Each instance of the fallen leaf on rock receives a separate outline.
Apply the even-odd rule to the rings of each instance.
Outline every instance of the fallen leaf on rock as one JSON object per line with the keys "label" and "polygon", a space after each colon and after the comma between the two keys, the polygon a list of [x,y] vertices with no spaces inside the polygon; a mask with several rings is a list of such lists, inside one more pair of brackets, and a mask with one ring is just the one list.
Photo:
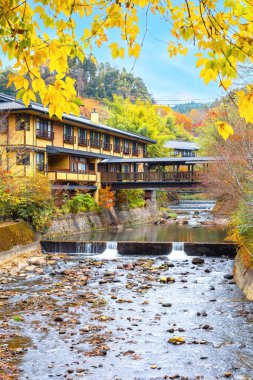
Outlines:
{"label": "fallen leaf on rock", "polygon": [[185,342],[185,338],[181,337],[176,337],[176,336],[171,338],[167,341],[170,343],[176,345],[184,344]]}
{"label": "fallen leaf on rock", "polygon": [[97,318],[99,321],[104,322],[112,320],[114,320],[114,318],[107,316],[101,316]]}
{"label": "fallen leaf on rock", "polygon": [[175,282],[175,279],[171,277],[161,277],[160,280],[161,283],[171,283]]}

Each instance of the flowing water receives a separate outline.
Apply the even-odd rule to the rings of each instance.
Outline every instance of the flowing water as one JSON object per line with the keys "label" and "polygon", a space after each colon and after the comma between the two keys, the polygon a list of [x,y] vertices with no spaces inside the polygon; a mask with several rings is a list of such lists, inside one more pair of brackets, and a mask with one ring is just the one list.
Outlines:
{"label": "flowing water", "polygon": [[216,203],[216,201],[212,200],[181,200],[179,204],[175,205],[170,205],[170,209],[172,210],[181,211],[211,211],[214,207]]}
{"label": "flowing water", "polygon": [[182,242],[173,242],[172,247],[172,251],[169,255],[168,257],[171,259],[185,259],[187,256],[184,250],[184,243]]}
{"label": "flowing water", "polygon": [[[253,361],[252,342],[253,328],[252,303],[248,302],[232,280],[228,280],[224,276],[232,272],[233,261],[225,258],[206,258],[203,265],[193,265],[191,258],[169,260],[171,257],[122,257],[111,260],[84,257],[80,260],[68,256],[56,261],[55,265],[49,264],[41,275],[36,274],[23,277],[13,277],[12,282],[0,285],[3,294],[7,296],[0,307],[1,349],[7,345],[11,354],[8,364],[13,363],[18,366],[18,376],[10,378],[22,380],[74,380],[78,379],[129,380],[159,380],[172,378],[194,380],[220,380],[226,377],[236,380],[253,380]],[[169,340],[176,337],[182,339],[182,344],[172,345]],[[182,252],[182,245],[174,244],[174,252]],[[116,243],[111,242],[108,246],[107,250],[116,250]],[[170,277],[170,283],[161,283],[160,277]]]}

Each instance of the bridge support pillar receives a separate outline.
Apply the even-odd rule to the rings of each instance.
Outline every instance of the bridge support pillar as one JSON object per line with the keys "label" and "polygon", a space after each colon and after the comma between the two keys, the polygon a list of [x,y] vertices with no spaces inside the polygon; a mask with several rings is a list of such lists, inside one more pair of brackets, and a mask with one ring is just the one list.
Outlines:
{"label": "bridge support pillar", "polygon": [[154,190],[151,191],[151,195],[150,199],[151,201],[151,205],[153,208],[157,208],[157,206],[156,191]]}

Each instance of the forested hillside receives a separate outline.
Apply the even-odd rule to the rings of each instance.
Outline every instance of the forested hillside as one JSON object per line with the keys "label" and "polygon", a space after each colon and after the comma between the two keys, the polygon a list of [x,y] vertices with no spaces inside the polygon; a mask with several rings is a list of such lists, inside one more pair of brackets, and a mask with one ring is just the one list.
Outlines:
{"label": "forested hillside", "polygon": [[[151,95],[142,79],[139,77],[135,77],[132,73],[128,73],[124,68],[121,70],[111,66],[108,62],[95,64],[90,58],[86,58],[83,63],[78,60],[72,60],[70,63],[70,76],[76,80],[76,90],[79,97],[86,98],[93,98],[98,100],[107,99],[112,100],[114,94],[121,96],[124,98],[129,98],[133,103],[138,98],[151,101],[152,100]],[[11,95],[15,95],[15,89],[13,85],[7,89],[8,78],[8,74],[11,73],[11,68],[0,71],[0,91]],[[43,66],[41,69],[42,77],[46,82],[48,84],[54,81],[54,75],[50,73],[49,68]]]}

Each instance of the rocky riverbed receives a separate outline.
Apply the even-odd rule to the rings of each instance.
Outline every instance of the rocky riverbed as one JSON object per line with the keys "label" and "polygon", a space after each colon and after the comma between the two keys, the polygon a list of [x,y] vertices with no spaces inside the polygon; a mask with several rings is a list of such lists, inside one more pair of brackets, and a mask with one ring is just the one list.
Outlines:
{"label": "rocky riverbed", "polygon": [[231,274],[233,262],[225,258],[216,258],[173,260],[166,256],[154,258],[144,257],[128,257],[105,260],[93,257],[45,256],[21,262],[17,267],[8,267],[0,273],[0,352],[1,356],[0,379],[27,379],[31,380],[60,379],[146,380],[150,379],[253,379],[253,354],[252,350],[253,328],[253,306],[244,297],[235,284]]}

